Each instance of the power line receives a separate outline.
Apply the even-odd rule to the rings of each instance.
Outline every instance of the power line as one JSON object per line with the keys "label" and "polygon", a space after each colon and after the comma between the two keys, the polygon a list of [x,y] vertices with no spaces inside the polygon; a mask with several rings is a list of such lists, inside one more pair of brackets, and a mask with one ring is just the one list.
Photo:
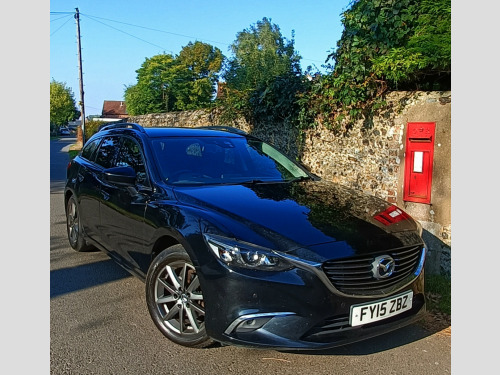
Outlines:
{"label": "power line", "polygon": [[[68,18],[62,25],[49,35],[52,36],[57,32],[73,18],[69,16],[67,16]],[[61,19],[60,17],[59,19]]]}
{"label": "power line", "polygon": [[131,34],[124,31],[116,28],[100,21],[94,18],[98,18],[100,17],[95,17],[83,14],[80,15],[84,15],[88,18],[103,25],[108,27],[132,37],[141,41],[159,48],[165,51],[172,52],[170,53],[174,54],[173,51],[169,50],[168,50],[163,47],[147,41],[143,39]]}
{"label": "power line", "polygon": [[91,106],[90,106],[86,104],[85,105],[86,108],[90,108],[96,110],[100,110],[103,108],[98,108]]}
{"label": "power line", "polygon": [[[93,21],[101,24],[136,39],[171,53],[172,55],[176,54],[174,52],[151,42],[122,30],[100,21],[98,20],[103,20],[129,26],[143,29],[162,33],[192,39],[209,43],[219,44],[221,45],[230,46],[231,44],[223,42],[211,40],[183,34],[152,28],[134,24],[91,15],[84,13],[80,13],[80,16],[85,16]],[[307,61],[315,62],[323,64],[326,62],[322,61],[310,59],[301,57],[302,60]],[[75,13],[63,12],[51,12],[51,14],[73,14]]]}
{"label": "power line", "polygon": [[69,13],[71,14],[68,14],[65,16],[55,19],[54,19],[49,22],[59,21],[57,20],[63,19],[67,17],[69,17],[73,15],[73,13]]}
{"label": "power line", "polygon": [[125,25],[144,29],[152,31],[159,32],[172,35],[203,41],[212,43],[221,44],[226,46],[230,46],[230,44],[222,42],[199,38],[192,36],[177,33],[161,30],[133,24],[109,19],[101,17],[86,15],[88,14],[81,13],[81,15],[82,15],[96,19],[100,19]]}
{"label": "power line", "polygon": [[[138,37],[123,31],[115,28],[102,22],[98,21],[98,19],[104,20],[121,24],[134,27],[143,29],[162,33],[177,36],[188,38],[201,41],[230,46],[230,44],[222,42],[199,38],[192,36],[161,30],[129,23],[113,20],[101,17],[93,16],[83,13],[79,14],[89,18],[106,26],[126,34],[144,42],[163,49],[163,47],[157,45]],[[309,59],[301,57],[302,60],[315,62],[324,64],[326,62],[322,61]],[[175,53],[169,50],[168,52]]]}

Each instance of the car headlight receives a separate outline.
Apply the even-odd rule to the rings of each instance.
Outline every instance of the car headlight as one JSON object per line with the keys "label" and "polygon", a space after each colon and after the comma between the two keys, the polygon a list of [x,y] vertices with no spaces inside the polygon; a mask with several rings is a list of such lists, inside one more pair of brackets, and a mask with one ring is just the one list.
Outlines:
{"label": "car headlight", "polygon": [[216,256],[216,257],[229,266],[234,266],[238,267],[268,271],[283,271],[294,267],[291,263],[272,250],[252,244],[221,236],[209,234],[204,234],[204,238],[208,246]]}

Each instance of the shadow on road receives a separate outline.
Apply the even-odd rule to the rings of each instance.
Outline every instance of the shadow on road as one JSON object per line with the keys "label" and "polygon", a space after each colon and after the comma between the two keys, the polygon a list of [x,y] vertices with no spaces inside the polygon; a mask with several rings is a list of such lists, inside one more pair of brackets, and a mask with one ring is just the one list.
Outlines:
{"label": "shadow on road", "polygon": [[64,192],[65,182],[65,181],[60,180],[58,181],[51,181],[50,186],[50,193],[53,194],[62,193]]}
{"label": "shadow on road", "polygon": [[129,273],[120,267],[111,259],[102,261],[70,268],[54,270],[50,272],[50,299],[61,295],[74,292],[107,283],[134,276]]}
{"label": "shadow on road", "polygon": [[406,345],[429,336],[435,333],[427,330],[418,323],[416,323],[406,327],[369,339],[355,343],[324,350],[312,351],[281,351],[288,354],[298,354],[316,356],[356,356],[367,355],[382,352]]}

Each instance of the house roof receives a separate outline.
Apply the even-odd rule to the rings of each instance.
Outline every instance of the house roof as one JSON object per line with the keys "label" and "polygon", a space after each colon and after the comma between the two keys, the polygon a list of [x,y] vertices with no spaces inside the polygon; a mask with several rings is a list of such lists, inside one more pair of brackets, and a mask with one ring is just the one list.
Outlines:
{"label": "house roof", "polygon": [[124,101],[111,101],[105,100],[103,104],[102,115],[104,117],[108,116],[111,117],[128,115],[127,111],[126,110],[126,105]]}

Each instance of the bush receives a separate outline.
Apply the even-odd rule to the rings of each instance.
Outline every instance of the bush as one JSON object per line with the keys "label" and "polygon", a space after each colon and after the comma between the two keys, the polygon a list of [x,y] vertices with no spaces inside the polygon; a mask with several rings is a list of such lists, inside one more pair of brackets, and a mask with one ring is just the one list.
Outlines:
{"label": "bush", "polygon": [[101,121],[86,121],[85,124],[85,141],[86,141],[99,130],[99,127],[104,124],[108,124],[107,122]]}

